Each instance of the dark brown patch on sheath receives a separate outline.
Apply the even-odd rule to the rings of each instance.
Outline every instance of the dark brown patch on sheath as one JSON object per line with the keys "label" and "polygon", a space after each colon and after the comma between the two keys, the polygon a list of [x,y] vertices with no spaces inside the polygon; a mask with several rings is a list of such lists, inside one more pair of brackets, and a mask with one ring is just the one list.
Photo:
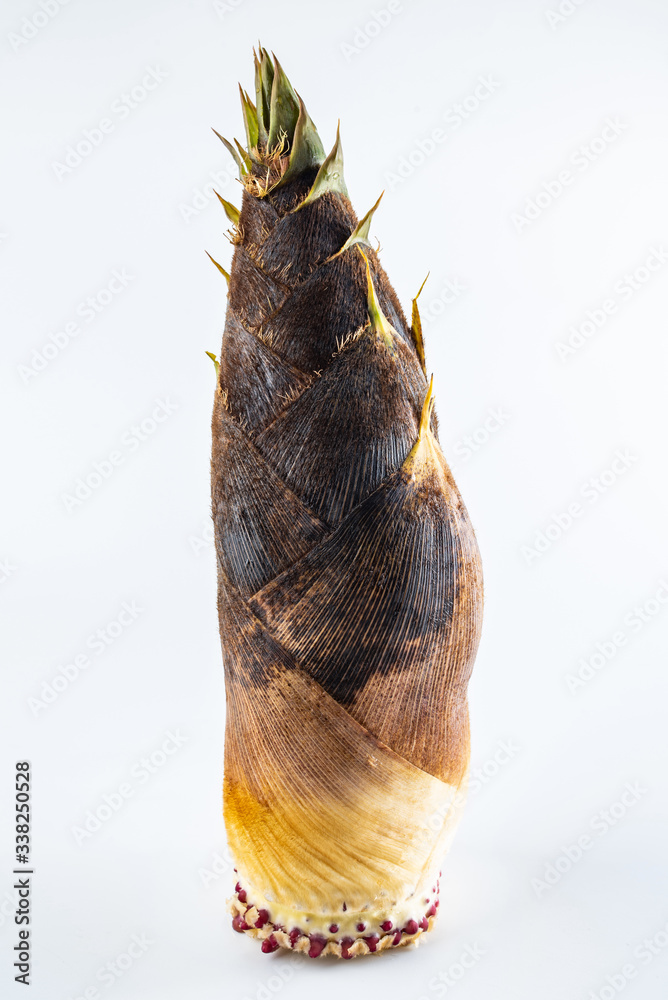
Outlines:
{"label": "dark brown patch on sheath", "polygon": [[317,519],[276,475],[256,450],[242,430],[225,412],[219,402],[217,417],[214,422],[214,448],[212,486],[212,502],[217,554],[225,574],[242,595],[251,595],[325,537],[327,527]]}
{"label": "dark brown patch on sheath", "polygon": [[257,436],[257,447],[278,474],[316,514],[331,524],[336,524],[386,477],[400,466],[416,440],[420,413],[426,389],[425,380],[405,342],[396,337],[393,351],[368,328],[335,359],[315,384]]}
{"label": "dark brown patch on sheath", "polygon": [[284,360],[255,333],[247,331],[240,322],[233,310],[229,309],[227,314],[220,361],[220,384],[227,397],[227,408],[232,415],[245,426],[252,437],[274,419],[285,408],[288,403],[310,385],[312,378],[295,368]]}

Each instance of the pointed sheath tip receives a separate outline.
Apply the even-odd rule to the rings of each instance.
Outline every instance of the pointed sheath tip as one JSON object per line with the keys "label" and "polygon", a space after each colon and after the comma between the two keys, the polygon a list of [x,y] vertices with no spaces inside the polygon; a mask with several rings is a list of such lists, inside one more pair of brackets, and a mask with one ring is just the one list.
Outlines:
{"label": "pointed sheath tip", "polygon": [[206,250],[205,252],[209,258],[219,271],[225,278],[229,286],[230,279],[230,275]]}
{"label": "pointed sheath tip", "polygon": [[434,396],[433,392],[434,384],[434,377],[432,373],[423,405],[421,415],[418,436],[418,443],[426,435],[430,428],[431,417],[434,405]]}
{"label": "pointed sheath tip", "polygon": [[224,138],[214,127],[211,127],[214,134],[218,137],[220,141],[227,145],[229,148],[229,141]]}
{"label": "pointed sheath tip", "polygon": [[412,300],[411,325],[411,333],[416,350],[417,355],[423,371],[426,377],[426,365],[424,343],[421,320],[417,301],[429,276],[429,271],[428,273],[414,298]]}
{"label": "pointed sheath tip", "polygon": [[309,192],[292,211],[297,211],[314,200],[327,188],[327,164],[331,161],[332,153],[327,158],[316,128],[300,96],[291,88],[297,103],[297,116],[291,136],[287,132],[290,145],[289,162],[286,170],[272,188],[277,188],[294,179],[310,168],[317,167],[318,172]]}
{"label": "pointed sheath tip", "polygon": [[219,200],[228,218],[232,223],[233,225],[237,225],[240,217],[240,210],[236,208],[233,204],[224,199],[214,188],[214,192]]}
{"label": "pointed sheath tip", "polygon": [[358,245],[372,246],[369,237],[369,232],[372,218],[385,192],[381,192],[381,194],[373,206],[358,223],[341,248],[326,260],[329,261],[342,254],[353,246]]}
{"label": "pointed sheath tip", "polygon": [[[339,193],[347,197],[348,195],[343,172],[343,155],[340,134],[340,129],[337,125],[336,139],[331,151],[325,157],[323,152],[318,171],[311,188],[306,196],[293,211],[297,211],[328,192]],[[313,126],[314,137],[319,145],[318,155],[322,147],[317,132]],[[312,125],[309,117],[308,122]]]}
{"label": "pointed sheath tip", "polygon": [[258,145],[260,137],[258,115],[256,105],[252,102],[248,93],[239,86],[242,110],[242,114],[247,144],[247,150],[242,150],[239,143],[235,140],[244,160],[247,170],[251,170],[251,159],[254,151]]}
{"label": "pointed sheath tip", "polygon": [[252,165],[252,161],[250,155],[237,139],[235,137],[234,142],[239,156],[242,162],[243,166],[241,169],[241,173],[250,172]]}
{"label": "pointed sheath tip", "polygon": [[220,368],[219,362],[215,354],[211,353],[213,352],[205,351],[206,354],[213,362],[216,374],[216,377],[218,377]]}
{"label": "pointed sheath tip", "polygon": [[248,107],[252,112],[256,112],[256,108],[252,101],[248,92],[239,84],[240,97],[244,114],[245,114]]}
{"label": "pointed sheath tip", "polygon": [[229,141],[212,128],[212,130],[225,146],[235,162],[239,171],[240,180],[250,170],[251,162],[247,152],[240,145],[236,139],[234,141],[237,147],[233,146]]}
{"label": "pointed sheath tip", "polygon": [[379,312],[377,305],[373,283],[371,278],[369,262],[367,256],[358,244],[358,249],[365,263],[367,282],[367,295],[369,312],[373,322],[373,312]]}
{"label": "pointed sheath tip", "polygon": [[395,339],[398,335],[383,313],[377,298],[372,278],[368,259],[358,242],[357,247],[365,262],[367,279],[367,306],[372,330],[379,335],[392,353],[396,352]]}
{"label": "pointed sheath tip", "polygon": [[412,301],[416,302],[420,295],[430,275],[430,272],[428,272],[419,289]]}
{"label": "pointed sheath tip", "polygon": [[434,403],[433,387],[434,379],[432,374],[422,408],[416,442],[406,458],[402,466],[402,472],[404,476],[418,480],[427,473],[427,469],[433,468],[434,457],[433,445],[434,441],[431,430],[431,420]]}
{"label": "pointed sheath tip", "polygon": [[238,83],[240,99],[242,107],[242,113],[245,117],[246,112],[247,102],[247,95],[240,82]]}

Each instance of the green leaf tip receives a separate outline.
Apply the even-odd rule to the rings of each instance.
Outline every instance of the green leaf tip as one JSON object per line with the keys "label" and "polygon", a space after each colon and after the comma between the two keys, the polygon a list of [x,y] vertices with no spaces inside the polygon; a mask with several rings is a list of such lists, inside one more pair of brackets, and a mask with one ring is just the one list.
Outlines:
{"label": "green leaf tip", "polygon": [[360,243],[371,246],[369,239],[369,231],[372,218],[385,192],[381,192],[380,196],[372,207],[364,216],[358,224],[344,246],[344,248],[354,245],[356,243]]}
{"label": "green leaf tip", "polygon": [[230,275],[206,250],[205,252],[209,258],[219,271],[225,278],[229,286],[230,279]]}
{"label": "green leaf tip", "polygon": [[252,158],[235,137],[234,143],[243,162],[245,169],[242,169],[241,173],[249,173],[252,168]]}
{"label": "green leaf tip", "polygon": [[214,189],[214,192],[222,205],[228,218],[234,226],[238,225],[240,214],[240,210],[238,209],[232,204],[226,200]]}
{"label": "green leaf tip", "polygon": [[256,114],[258,125],[259,142],[266,146],[268,139],[268,134],[270,122],[270,116],[271,96],[273,83],[274,69],[268,52],[258,45],[259,56],[254,53],[256,101]]}
{"label": "green leaf tip", "polygon": [[376,202],[360,221],[350,235],[339,251],[328,259],[333,259],[343,253],[351,247],[357,244],[361,245],[372,246],[369,239],[369,231],[372,218],[385,192],[381,192],[381,194]]}
{"label": "green leaf tip", "polygon": [[294,89],[277,58],[259,46],[258,52],[254,51],[256,105],[252,104],[246,92],[240,89],[247,143],[247,154],[251,170],[253,162],[268,169],[264,185],[258,185],[254,193],[262,197],[313,167],[318,168],[325,158],[325,152],[317,131],[301,98]]}
{"label": "green leaf tip", "polygon": [[259,131],[257,111],[255,106],[251,101],[249,95],[239,86],[240,96],[241,100],[248,154],[252,154],[252,151],[257,149],[259,138]]}
{"label": "green leaf tip", "polygon": [[211,359],[213,363],[215,368],[216,378],[218,378],[219,374],[220,367],[219,362],[215,354],[211,352],[205,351],[206,355]]}
{"label": "green leaf tip", "polygon": [[274,55],[274,68],[270,102],[270,115],[267,145],[269,153],[273,152],[285,139],[291,143],[294,136],[296,127],[300,112],[300,104],[299,99],[278,61]]}
{"label": "green leaf tip", "polygon": [[372,330],[379,335],[386,345],[394,354],[396,350],[395,339],[398,335],[383,313],[377,298],[371,275],[368,258],[358,243],[358,249],[365,262],[367,279],[367,299],[368,311]]}
{"label": "green leaf tip", "polygon": [[282,185],[308,169],[322,164],[325,157],[324,149],[314,124],[311,119],[301,98],[299,96],[299,113],[291,145],[288,167],[276,186]]}
{"label": "green leaf tip", "polygon": [[340,136],[340,121],[337,125],[336,139],[332,149],[322,162],[311,188],[306,197],[293,212],[298,210],[328,192],[339,193],[347,197],[348,193],[344,178],[344,171],[343,154]]}
{"label": "green leaf tip", "polygon": [[424,345],[421,322],[417,301],[429,276],[429,271],[412,302],[411,331],[419,361],[426,377],[426,365]]}
{"label": "green leaf tip", "polygon": [[235,139],[236,148],[213,127],[212,130],[225,146],[233,158],[239,170],[240,178],[242,178],[244,174],[249,172],[251,165],[250,157]]}

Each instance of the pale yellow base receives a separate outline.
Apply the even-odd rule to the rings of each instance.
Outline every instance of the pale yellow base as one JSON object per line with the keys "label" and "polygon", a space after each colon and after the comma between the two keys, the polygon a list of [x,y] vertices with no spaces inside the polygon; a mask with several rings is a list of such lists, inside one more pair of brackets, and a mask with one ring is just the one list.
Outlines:
{"label": "pale yellow base", "polygon": [[[337,932],[337,940],[330,939],[317,958],[329,956],[343,958],[340,937],[352,937],[354,942],[347,950],[348,956],[355,957],[370,954],[376,954],[392,948],[403,947],[411,945],[418,946],[422,935],[432,930],[437,918],[433,916],[428,918],[428,926],[427,931],[420,929],[413,935],[403,933],[399,942],[394,945],[395,929],[387,933],[382,932],[374,952],[359,932],[354,929],[348,933]],[[272,924],[268,924],[261,928],[250,927],[243,932],[261,942],[272,936],[280,947],[307,955],[311,946],[311,941],[306,934],[301,935],[293,944],[287,931],[275,931]],[[258,908],[253,905],[250,909],[233,896],[228,902],[228,910],[234,916],[245,916],[247,921],[254,922],[258,916]],[[309,933],[318,933],[327,938],[329,932],[320,932],[309,929]]]}

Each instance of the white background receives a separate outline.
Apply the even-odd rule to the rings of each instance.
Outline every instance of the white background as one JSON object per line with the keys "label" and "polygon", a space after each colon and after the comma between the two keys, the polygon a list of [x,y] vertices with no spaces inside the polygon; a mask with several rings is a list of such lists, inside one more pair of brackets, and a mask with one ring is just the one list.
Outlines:
{"label": "white background", "polygon": [[[3,671],[0,865],[0,991],[4,998],[27,995],[12,979],[12,764],[27,757],[34,770],[33,1000],[111,996],[111,1000],[330,997],[363,993],[390,998],[509,999],[664,998],[668,969],[665,844],[665,690],[668,559],[666,520],[666,328],[668,228],[667,9],[662,0],[587,0],[580,5],[536,0],[402,3],[380,31],[371,16],[386,4],[181,0],[73,0],[47,20],[35,0],[11,0],[0,11],[3,155],[0,258],[3,266],[2,487]],[[256,943],[233,933],[224,905],[233,883],[226,867],[220,795],[225,708],[209,521],[209,424],[215,373],[204,351],[219,351],[225,304],[225,285],[203,252],[229,264],[228,224],[209,185],[239,204],[232,163],[210,128],[242,138],[236,81],[252,89],[252,47],[258,38],[278,55],[330,148],[340,116],[348,187],[360,216],[386,190],[371,230],[405,309],[430,269],[421,301],[430,369],[434,371],[442,441],[477,530],[487,579],[484,635],[471,686],[473,769],[484,768],[446,865],[439,927],[418,950],[341,964],[262,955]],[[73,831],[125,781],[134,793],[96,832],[78,844]],[[116,619],[124,601],[143,610],[102,653],[94,653],[87,639]],[[65,498],[115,450],[124,460],[85,500],[69,508]],[[55,166],[105,117],[114,125],[99,146],[66,173]],[[618,308],[565,359],[556,348],[610,298]],[[177,729],[188,740],[143,784],[136,766]],[[152,942],[121,978],[101,982],[97,971],[123,954],[136,933]],[[90,323],[79,304],[105,290],[115,268],[133,278]],[[167,76],[128,114],[113,110],[151,68]],[[49,705],[36,703],[79,653],[91,662]],[[138,445],[131,429],[149,417],[161,398],[177,408]],[[74,320],[80,331],[37,372],[37,354]],[[588,847],[574,863],[562,854],[585,835]],[[474,97],[481,76],[491,82],[487,99]],[[467,947],[479,956],[466,971],[459,961]],[[594,656],[587,682],[569,684]],[[610,640],[621,631],[626,642],[608,657]],[[561,191],[554,181],[566,169],[573,179]],[[574,503],[581,513],[569,523],[562,515]],[[628,782],[639,790],[617,807]],[[655,271],[641,270],[653,249]],[[608,473],[619,449],[628,457]]]}

